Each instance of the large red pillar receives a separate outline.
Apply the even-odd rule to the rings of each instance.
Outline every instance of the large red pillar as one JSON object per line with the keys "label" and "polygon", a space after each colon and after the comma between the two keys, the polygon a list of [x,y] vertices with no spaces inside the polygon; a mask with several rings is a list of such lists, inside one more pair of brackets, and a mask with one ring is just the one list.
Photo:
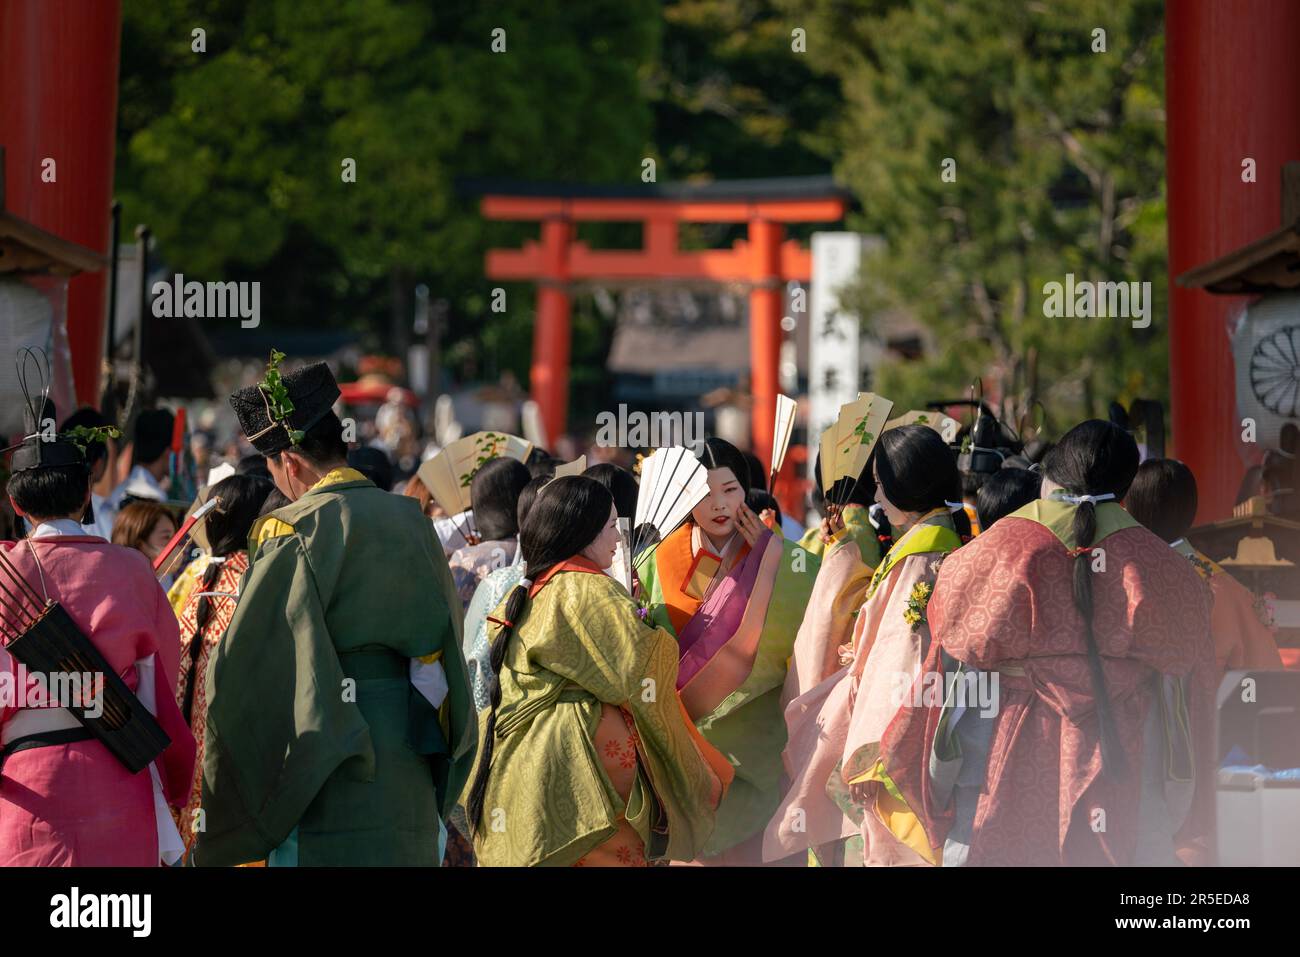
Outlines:
{"label": "large red pillar", "polygon": [[539,282],[530,383],[532,397],[539,405],[547,441],[553,448],[556,441],[566,430],[571,334],[570,311],[571,303],[566,284],[568,279],[567,252],[573,234],[571,222],[564,217],[543,220],[541,227],[541,241],[544,264],[544,277]]}
{"label": "large red pillar", "polygon": [[[0,5],[0,144],[6,148],[6,209],[56,235],[108,256],[119,64],[120,0],[5,0]],[[68,295],[68,326],[75,391],[80,403],[98,405],[106,308],[107,272],[103,270],[71,278]],[[43,162],[54,159],[55,182],[42,181]]]}
{"label": "large red pillar", "polygon": [[[1168,199],[1171,389],[1173,454],[1186,462],[1198,476],[1200,523],[1228,516],[1248,459],[1258,455],[1258,448],[1240,445],[1241,424],[1236,410],[1233,360],[1228,341],[1228,323],[1247,300],[1176,286],[1174,278],[1280,226],[1281,165],[1300,156],[1300,6],[1295,0],[1180,0],[1166,4],[1167,192]],[[1243,160],[1255,160],[1256,182],[1242,181]]]}
{"label": "large red pillar", "polygon": [[748,238],[754,271],[750,302],[751,389],[753,398],[751,433],[754,453],[763,462],[765,469],[770,470],[776,400],[779,389],[779,366],[783,293],[780,271],[780,252],[783,230],[781,224],[754,218],[748,225]]}

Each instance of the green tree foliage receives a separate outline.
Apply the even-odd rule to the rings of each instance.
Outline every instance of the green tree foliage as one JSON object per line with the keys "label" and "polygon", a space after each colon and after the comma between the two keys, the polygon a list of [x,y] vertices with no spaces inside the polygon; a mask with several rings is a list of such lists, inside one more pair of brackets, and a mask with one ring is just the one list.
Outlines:
{"label": "green tree foliage", "polygon": [[[149,221],[171,266],[198,279],[260,279],[264,313],[275,326],[346,327],[368,332],[370,346],[401,342],[391,331],[409,322],[408,289],[419,280],[451,303],[444,359],[462,371],[491,376],[508,367],[526,381],[533,303],[530,284],[509,285],[507,313],[492,313],[482,257],[487,247],[520,245],[530,227],[482,221],[475,198],[456,191],[461,175],[621,184],[639,182],[643,157],[657,158],[659,181],[808,174],[834,167],[861,202],[849,225],[887,240],[852,300],[869,315],[886,308],[910,313],[930,331],[933,347],[922,361],[888,364],[872,385],[906,407],[962,392],[977,374],[1014,417],[1041,399],[1056,426],[1102,409],[1107,399],[1166,393],[1162,4],[1157,0],[1080,0],[1067,4],[1013,0],[607,0],[533,0],[406,2],[402,0],[125,0],[117,183],[127,222]],[[1043,284],[1076,279],[1151,281],[1155,299],[1151,328],[1139,331],[1120,319],[1049,319],[1043,316]],[[575,310],[574,369],[603,370],[609,333],[579,292]],[[640,238],[617,226],[579,230],[585,240],[635,246]],[[603,373],[574,374],[575,398],[603,392]],[[724,229],[702,229],[683,240],[711,245],[734,237]],[[206,29],[206,53],[191,51],[191,30]],[[356,161],[356,183],[341,181],[343,159]],[[491,51],[495,28],[505,29],[506,53]],[[1106,52],[1093,52],[1097,28],[1105,29]],[[956,161],[954,183],[940,175],[948,158]]]}
{"label": "green tree foliage", "polygon": [[666,179],[771,177],[827,173],[835,146],[829,135],[829,123],[837,114],[839,96],[836,79],[816,70],[805,53],[795,52],[792,32],[799,25],[772,0],[669,0],[663,4],[663,35],[659,55],[649,77],[655,108],[655,138]]}
{"label": "green tree foliage", "polygon": [[[489,5],[470,0],[440,0],[436,4],[382,0],[126,0],[124,11],[118,186],[127,222],[149,221],[170,265],[197,278],[262,279],[262,311],[279,325],[385,328],[392,289],[427,281],[433,296],[452,300],[450,342],[476,339],[486,322],[510,322],[487,311],[491,284],[483,277],[483,252],[493,244],[520,245],[528,227],[482,221],[475,198],[457,191],[458,176],[495,176],[535,180],[633,181],[651,136],[652,118],[642,87],[658,41],[659,17],[654,0],[505,0]],[[526,314],[532,304],[529,287],[511,287],[509,312]],[[191,51],[191,30],[206,29],[206,53]],[[356,182],[343,182],[343,159],[356,160]],[[505,52],[492,52],[493,30],[505,30]]]}
{"label": "green tree foliage", "polygon": [[[654,141],[661,179],[678,181],[756,178],[824,174],[829,171],[837,147],[830,133],[841,103],[837,78],[814,68],[805,52],[796,52],[793,31],[800,25],[783,11],[776,0],[664,0],[662,41],[647,83],[654,109]],[[722,247],[746,235],[744,225],[686,224],[680,236],[684,248]],[[804,239],[815,227],[793,227],[790,235]]]}
{"label": "green tree foliage", "polygon": [[[929,399],[962,394],[975,376],[982,374],[986,393],[1006,400],[1006,411],[1016,418],[1040,399],[1056,426],[1104,411],[1107,399],[1165,395],[1167,381],[1163,122],[1163,8],[1159,0],[1082,0],[1066,4],[1004,0],[818,0],[790,3],[785,6],[791,18],[807,20],[810,62],[838,78],[846,104],[837,133],[839,173],[862,201],[856,227],[883,235],[888,249],[868,270],[854,300],[865,309],[896,308],[912,313],[932,332],[936,347],[923,361],[886,366],[874,386],[907,408]],[[1151,327],[1141,331],[1122,319],[1048,319],[1043,316],[1043,285],[1069,273],[1078,279],[1151,281],[1154,298]],[[955,159],[955,182],[945,182],[940,173],[945,159]],[[1105,52],[1094,52],[1094,29],[1105,30]]]}

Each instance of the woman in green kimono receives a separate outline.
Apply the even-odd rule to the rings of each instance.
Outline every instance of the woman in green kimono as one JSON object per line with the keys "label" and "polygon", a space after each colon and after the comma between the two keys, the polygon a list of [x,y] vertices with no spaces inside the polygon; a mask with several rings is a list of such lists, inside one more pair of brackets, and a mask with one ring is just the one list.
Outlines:
{"label": "woman in green kimono", "polygon": [[481,758],[467,803],[477,859],[486,866],[642,865],[660,860],[690,860],[701,850],[713,829],[715,812],[732,775],[727,761],[704,741],[687,718],[676,691],[677,644],[669,634],[644,622],[621,584],[601,571],[611,563],[618,539],[617,516],[610,493],[590,477],[568,476],[552,481],[539,494],[521,530],[521,547],[528,574],[489,619],[492,642],[487,680],[490,702]]}
{"label": "woman in green kimono", "polygon": [[665,537],[650,556],[640,556],[638,569],[651,620],[677,636],[680,652],[678,688],[687,711],[704,737],[731,760],[737,778],[718,814],[718,825],[699,862],[706,864],[760,864],[762,832],[780,802],[781,755],[787,740],[780,699],[793,646],[818,569],[819,559],[765,527],[744,502],[749,483],[748,464],[737,448],[718,438],[706,439],[700,458],[708,473],[709,494],[693,510],[689,521]]}

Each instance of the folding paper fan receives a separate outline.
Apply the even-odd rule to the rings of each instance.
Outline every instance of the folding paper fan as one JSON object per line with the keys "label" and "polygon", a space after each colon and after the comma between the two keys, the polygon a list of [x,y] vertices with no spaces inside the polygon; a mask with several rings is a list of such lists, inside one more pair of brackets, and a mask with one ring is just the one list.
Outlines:
{"label": "folding paper fan", "polygon": [[585,454],[571,462],[556,467],[554,473],[553,477],[556,478],[573,475],[581,475],[587,470],[587,460]]}
{"label": "folding paper fan", "polygon": [[[824,477],[823,492],[829,495],[830,489],[841,479],[850,478],[855,481],[864,469],[892,408],[892,401],[871,393],[860,393],[858,399],[841,407],[835,424],[834,449],[832,468]],[[845,483],[845,491],[831,500],[833,505],[844,505],[853,483]]]}
{"label": "folding paper fan", "polygon": [[776,477],[782,467],[789,445],[794,427],[797,405],[794,400],[779,394],[776,398],[776,408],[773,437],[773,447],[770,462],[770,476],[768,487],[770,492]]}
{"label": "folding paper fan", "polygon": [[884,431],[907,425],[917,424],[929,426],[939,433],[946,443],[954,443],[961,427],[958,421],[940,412],[932,410],[913,410],[886,423]]}
{"label": "folding paper fan", "polygon": [[619,539],[615,554],[610,569],[615,577],[627,590],[630,596],[632,591],[631,530],[631,523],[629,519],[619,517],[617,524]]}
{"label": "folding paper fan", "polygon": [[417,474],[441,507],[451,516],[471,508],[470,484],[474,475],[481,466],[491,459],[502,456],[524,461],[533,448],[532,444],[519,437],[499,432],[481,431],[454,441],[419,467]]}
{"label": "folding paper fan", "polygon": [[663,461],[663,457],[658,457],[653,453],[642,457],[639,463],[640,467],[638,479],[638,492],[632,528],[634,535],[648,520],[648,511],[652,496],[651,491],[655,485],[657,472]]}
{"label": "folding paper fan", "polygon": [[707,471],[693,453],[681,446],[657,450],[643,462],[642,475],[635,515],[637,520],[634,554],[651,544],[650,536],[657,536],[657,541],[662,541],[683,522],[708,493]]}

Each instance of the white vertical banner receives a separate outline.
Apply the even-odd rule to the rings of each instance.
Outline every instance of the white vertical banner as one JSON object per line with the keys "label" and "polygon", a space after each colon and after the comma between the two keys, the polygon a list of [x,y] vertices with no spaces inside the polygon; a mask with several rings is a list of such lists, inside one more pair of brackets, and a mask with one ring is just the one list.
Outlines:
{"label": "white vertical banner", "polygon": [[809,397],[810,401],[808,475],[814,477],[817,437],[835,421],[840,406],[857,399],[860,383],[860,317],[841,308],[839,294],[842,288],[856,281],[869,237],[850,232],[815,232],[811,239],[812,275],[809,301]]}

